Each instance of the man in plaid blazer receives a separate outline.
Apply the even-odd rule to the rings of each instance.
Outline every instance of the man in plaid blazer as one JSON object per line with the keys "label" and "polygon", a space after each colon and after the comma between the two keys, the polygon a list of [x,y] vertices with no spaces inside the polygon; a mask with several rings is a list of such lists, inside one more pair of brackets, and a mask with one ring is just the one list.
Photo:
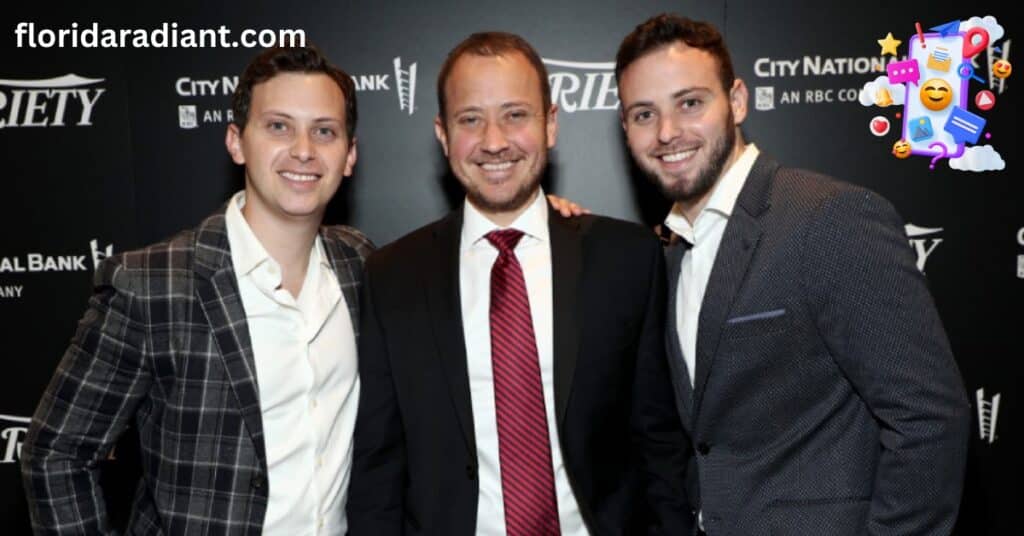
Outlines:
{"label": "man in plaid blazer", "polygon": [[135,494],[127,531],[136,534],[185,534],[346,533],[344,513],[358,385],[355,350],[362,263],[372,246],[360,232],[346,227],[320,227],[325,207],[355,163],[355,93],[351,79],[311,47],[267,49],[246,68],[233,98],[234,122],[228,129],[226,143],[234,162],[245,165],[246,189],[198,226],[157,244],[107,259],[96,272],[94,296],[35,413],[21,456],[33,528],[40,534],[98,534],[111,532],[97,468],[129,425],[138,430],[143,474]]}

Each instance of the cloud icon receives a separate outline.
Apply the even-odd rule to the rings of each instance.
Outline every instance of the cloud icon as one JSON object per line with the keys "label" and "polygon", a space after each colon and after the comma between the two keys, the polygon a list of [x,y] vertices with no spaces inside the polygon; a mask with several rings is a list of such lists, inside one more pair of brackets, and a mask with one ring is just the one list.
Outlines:
{"label": "cloud icon", "polygon": [[985,29],[989,35],[989,42],[993,43],[1004,37],[1004,28],[999,24],[994,16],[989,15],[982,18],[975,16],[961,23],[960,28],[962,32],[974,27],[980,27]]}
{"label": "cloud icon", "polygon": [[972,171],[979,172],[997,170],[1003,170],[1005,167],[1005,162],[996,150],[990,145],[974,146],[966,148],[962,156],[958,158],[949,159],[949,164],[950,168],[963,171]]}
{"label": "cloud icon", "polygon": [[888,75],[880,75],[875,80],[865,83],[859,94],[859,101],[864,106],[879,106],[884,107],[892,105],[900,105],[904,104],[905,84],[891,84],[888,80]]}

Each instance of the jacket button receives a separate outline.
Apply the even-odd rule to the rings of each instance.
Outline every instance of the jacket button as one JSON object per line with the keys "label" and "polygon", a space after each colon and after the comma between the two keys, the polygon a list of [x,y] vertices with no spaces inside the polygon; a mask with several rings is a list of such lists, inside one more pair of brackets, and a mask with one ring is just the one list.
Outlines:
{"label": "jacket button", "polygon": [[265,480],[263,476],[258,474],[252,478],[251,483],[252,488],[257,489],[262,488],[265,484]]}
{"label": "jacket button", "polygon": [[697,446],[697,452],[702,455],[707,455],[710,451],[710,445],[704,442],[700,442]]}
{"label": "jacket button", "polygon": [[476,478],[476,471],[474,466],[470,464],[466,464],[466,473],[468,480],[472,480]]}

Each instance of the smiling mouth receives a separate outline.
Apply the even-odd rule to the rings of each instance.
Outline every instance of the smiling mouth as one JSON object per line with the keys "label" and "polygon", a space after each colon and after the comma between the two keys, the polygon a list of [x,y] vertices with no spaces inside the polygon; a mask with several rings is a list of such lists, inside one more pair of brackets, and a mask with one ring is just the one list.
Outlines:
{"label": "smiling mouth", "polygon": [[665,163],[676,163],[681,162],[690,158],[696,153],[697,149],[689,149],[687,150],[675,151],[655,155],[656,158]]}
{"label": "smiling mouth", "polygon": [[489,172],[500,172],[505,171],[509,169],[513,166],[514,162],[512,161],[505,161],[501,162],[492,162],[478,164],[486,171]]}
{"label": "smiling mouth", "polygon": [[288,171],[282,171],[278,173],[283,177],[291,181],[300,182],[310,182],[318,180],[321,176],[317,174],[303,173],[299,173]]}

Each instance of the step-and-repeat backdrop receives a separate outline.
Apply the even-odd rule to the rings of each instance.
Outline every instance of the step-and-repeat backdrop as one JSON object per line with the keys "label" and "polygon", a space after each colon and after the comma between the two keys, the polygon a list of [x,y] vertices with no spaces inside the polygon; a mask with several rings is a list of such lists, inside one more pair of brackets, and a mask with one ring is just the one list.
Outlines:
{"label": "step-and-repeat backdrop", "polygon": [[[546,188],[602,213],[654,225],[668,208],[631,164],[619,128],[613,58],[621,38],[645,18],[667,10],[714,22],[722,28],[752,96],[745,135],[787,165],[816,169],[875,190],[894,202],[906,221],[907,238],[929,280],[965,380],[975,415],[958,535],[1019,533],[1015,504],[1019,416],[1024,255],[1024,188],[1016,168],[1021,147],[1015,125],[1022,95],[1015,93],[1013,36],[1022,26],[1004,2],[840,2],[730,0],[726,2],[676,1],[349,1],[343,2],[206,2],[183,8],[19,2],[5,5],[0,26],[0,204],[0,333],[3,337],[0,389],[0,533],[29,533],[18,462],[28,420],[86,305],[93,269],[102,257],[156,241],[196,224],[242,186],[242,176],[225,151],[222,137],[230,116],[230,97],[242,68],[263,46],[299,37],[317,45],[356,79],[360,110],[358,166],[329,208],[328,223],[352,223],[381,245],[448,212],[461,199],[433,134],[436,74],[448,50],[471,32],[492,29],[516,32],[535,45],[548,66],[553,101],[560,106],[560,134]],[[122,519],[137,473],[129,436],[105,465],[104,479],[115,519]],[[935,77],[949,85],[955,98],[938,122],[922,109],[918,89]]]}

